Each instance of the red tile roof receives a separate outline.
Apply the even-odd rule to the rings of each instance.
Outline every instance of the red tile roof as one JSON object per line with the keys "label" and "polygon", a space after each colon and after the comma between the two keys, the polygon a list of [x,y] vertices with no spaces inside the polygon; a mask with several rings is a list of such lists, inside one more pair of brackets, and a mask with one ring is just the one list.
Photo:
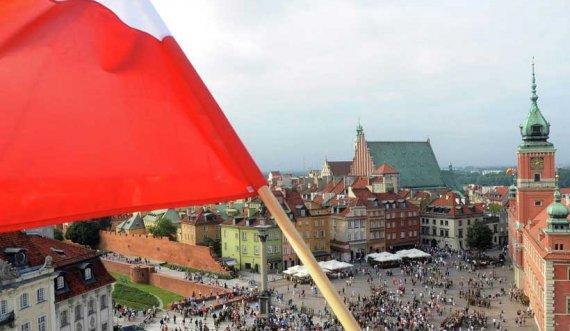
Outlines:
{"label": "red tile roof", "polygon": [[309,211],[305,206],[304,201],[299,193],[290,189],[284,189],[284,197],[285,203],[288,209],[292,212],[295,217],[303,217],[300,212],[303,208],[305,211],[305,216],[309,216]]}
{"label": "red tile roof", "polygon": [[220,224],[224,221],[221,216],[216,214],[217,213],[210,211],[212,210],[202,208],[198,208],[195,214],[187,215],[182,218],[181,222],[193,225],[215,225]]}
{"label": "red tile roof", "polygon": [[358,189],[367,188],[368,184],[368,178],[366,177],[357,177],[356,179],[351,186],[353,190],[354,189]]}
{"label": "red tile roof", "polygon": [[[3,252],[7,247],[27,249],[29,266],[37,266],[43,264],[47,256],[52,256],[52,265],[56,271],[64,272],[64,276],[68,287],[68,291],[62,293],[56,294],[56,302],[79,295],[85,292],[113,283],[114,280],[104,267],[99,258],[100,254],[93,250],[55,240],[32,235],[28,235],[22,232],[0,233],[0,258],[6,259],[9,257]],[[81,271],[79,268],[79,263],[90,263],[95,280],[92,284],[86,284],[83,280]]]}
{"label": "red tile roof", "polygon": [[398,174],[398,171],[389,165],[385,163],[373,171],[373,174]]}
{"label": "red tile roof", "polygon": [[351,166],[352,165],[352,161],[327,161],[330,170],[333,176],[345,176],[349,175]]}
{"label": "red tile roof", "polygon": [[479,214],[483,213],[483,209],[481,205],[474,205],[470,206],[466,205],[462,202],[461,197],[457,194],[453,192],[448,192],[443,195],[430,203],[426,208],[425,213],[433,213],[446,214],[450,216],[454,216],[474,214]]}

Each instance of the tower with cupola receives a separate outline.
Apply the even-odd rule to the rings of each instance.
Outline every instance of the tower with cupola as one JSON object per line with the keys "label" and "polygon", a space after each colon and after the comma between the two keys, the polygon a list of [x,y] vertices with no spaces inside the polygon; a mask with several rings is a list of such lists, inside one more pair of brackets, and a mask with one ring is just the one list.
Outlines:
{"label": "tower with cupola", "polygon": [[525,120],[520,126],[522,141],[517,150],[518,172],[517,186],[518,190],[517,199],[518,208],[517,211],[518,221],[525,223],[532,219],[548,205],[552,202],[555,188],[555,149],[552,143],[548,141],[550,130],[550,125],[541,112],[537,104],[538,96],[536,92],[536,81],[533,62],[532,69],[532,76],[531,105],[530,110]]}

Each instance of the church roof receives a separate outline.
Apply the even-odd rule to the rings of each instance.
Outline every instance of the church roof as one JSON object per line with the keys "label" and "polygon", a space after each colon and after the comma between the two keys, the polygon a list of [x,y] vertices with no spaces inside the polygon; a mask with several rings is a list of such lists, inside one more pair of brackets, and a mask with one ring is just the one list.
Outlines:
{"label": "church roof", "polygon": [[333,176],[346,176],[350,173],[350,169],[352,164],[352,161],[327,161],[330,170]]}
{"label": "church roof", "polygon": [[455,175],[453,171],[446,170],[442,170],[440,171],[442,179],[445,184],[445,186],[453,190],[458,191],[462,191],[462,189],[458,183],[457,183]]}
{"label": "church roof", "polygon": [[377,168],[386,163],[397,169],[400,174],[400,185],[404,188],[416,188],[445,187],[445,186],[438,163],[429,142],[391,142],[381,141],[379,142],[367,142],[368,147],[374,163],[374,167]]}

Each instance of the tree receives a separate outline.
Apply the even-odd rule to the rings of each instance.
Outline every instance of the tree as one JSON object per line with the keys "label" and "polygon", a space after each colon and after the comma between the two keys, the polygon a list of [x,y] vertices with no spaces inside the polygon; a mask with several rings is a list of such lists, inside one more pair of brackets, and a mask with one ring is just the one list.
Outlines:
{"label": "tree", "polygon": [[503,211],[504,210],[502,206],[497,204],[488,204],[486,208],[486,211],[490,213],[499,213]]}
{"label": "tree", "polygon": [[62,230],[59,229],[54,227],[54,239],[61,241],[63,241],[64,238]]}
{"label": "tree", "polygon": [[75,243],[92,247],[94,247],[98,244],[100,239],[99,232],[99,228],[97,222],[89,221],[74,222],[67,230],[65,237]]}
{"label": "tree", "polygon": [[153,236],[158,237],[168,237],[171,239],[175,240],[176,236],[177,227],[173,224],[167,218],[161,217],[156,221],[155,225],[148,228],[148,232],[152,234]]}
{"label": "tree", "polygon": [[475,222],[468,228],[467,233],[466,242],[469,247],[478,251],[481,252],[492,247],[492,242],[493,234],[491,229],[486,225],[481,222]]}
{"label": "tree", "polygon": [[97,223],[98,228],[101,230],[107,230],[111,229],[112,224],[111,223],[112,217],[100,217],[102,218],[97,218],[92,220]]}
{"label": "tree", "polygon": [[221,257],[221,243],[218,241],[216,241],[208,237],[209,238],[205,238],[204,241],[203,246],[212,247],[213,247],[214,253],[216,256]]}

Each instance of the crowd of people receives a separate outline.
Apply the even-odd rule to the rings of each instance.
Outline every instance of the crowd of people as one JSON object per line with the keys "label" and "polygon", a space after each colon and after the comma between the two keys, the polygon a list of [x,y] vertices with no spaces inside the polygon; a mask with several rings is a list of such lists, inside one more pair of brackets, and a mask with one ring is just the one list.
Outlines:
{"label": "crowd of people", "polygon": [[[433,257],[432,262],[424,261],[408,263],[396,268],[383,270],[376,266],[358,265],[344,275],[342,281],[336,281],[339,294],[362,328],[368,331],[406,330],[425,331],[477,330],[488,328],[504,331],[506,318],[500,306],[508,294],[513,302],[525,299],[521,291],[513,287],[505,291],[509,285],[496,269],[479,269],[469,262],[465,254],[446,249],[426,248]],[[256,285],[252,283],[242,287],[236,286],[229,288],[229,293],[198,293],[172,306],[174,316],[161,316],[162,330],[193,331],[213,330],[230,331],[287,330],[318,331],[325,330],[336,331],[344,329],[326,304],[313,310],[305,304],[310,300],[321,298],[317,286],[293,284],[271,290],[272,296],[272,310],[267,317],[262,318],[259,313],[259,305],[256,299],[258,293]],[[524,326],[532,315],[531,310],[520,310],[516,316],[509,316],[517,325]],[[498,313],[487,311],[488,307],[494,307]],[[354,287],[356,279],[359,289]]]}

